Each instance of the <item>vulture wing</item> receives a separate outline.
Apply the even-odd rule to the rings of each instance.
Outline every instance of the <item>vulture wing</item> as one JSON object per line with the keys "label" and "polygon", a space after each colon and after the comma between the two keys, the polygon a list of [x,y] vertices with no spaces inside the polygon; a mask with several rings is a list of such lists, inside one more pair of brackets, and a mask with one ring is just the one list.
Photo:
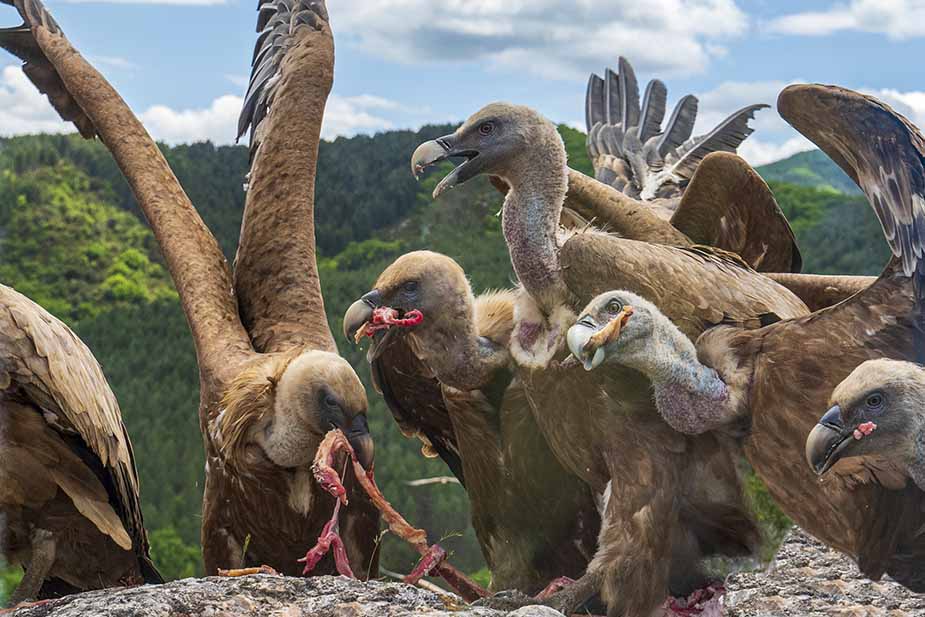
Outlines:
{"label": "vulture wing", "polygon": [[566,283],[577,300],[576,305],[583,307],[596,295],[614,289],[625,289],[641,295],[655,304],[686,334],[693,339],[710,326],[726,322],[732,322],[757,328],[767,322],[770,314],[780,318],[796,317],[808,313],[806,305],[785,288],[752,270],[734,254],[702,246],[676,247],[659,245],[624,239],[590,231],[574,235],[562,246],[560,257]]}
{"label": "vulture wing", "polygon": [[[154,141],[112,86],[71,45],[39,0],[16,0],[16,6],[26,24],[16,32],[12,49],[26,49],[32,61],[36,61],[49,81],[33,80],[39,88],[46,91],[63,118],[92,128],[107,146],[129,183],[157,239],[179,294],[193,334],[200,366],[205,380],[229,378],[228,371],[243,354],[252,353],[248,336],[241,326],[232,289],[230,271],[217,243],[195,210]],[[74,102],[80,114],[62,111],[65,100]]]}
{"label": "vulture wing", "polygon": [[148,543],[140,505],[138,480],[131,443],[123,424],[118,404],[96,360],[90,351],[70,329],[38,305],[9,287],[0,285],[0,384],[15,397],[24,398],[42,411],[46,423],[61,435],[97,476],[109,495],[105,501],[89,487],[81,472],[63,465],[50,470],[56,482],[70,497],[79,511],[124,549],[135,550],[141,561],[146,579],[150,582],[163,582],[148,558]]}
{"label": "vulture wing", "polygon": [[464,472],[456,437],[443,396],[440,383],[429,373],[413,353],[402,337],[390,337],[382,349],[377,350],[377,357],[370,362],[374,387],[382,395],[401,430],[407,437],[418,436],[426,441],[447,465],[461,484],[465,486]]}
{"label": "vulture wing", "polygon": [[695,243],[719,248],[738,254],[755,270],[770,272],[799,272],[802,264],[801,256],[789,224],[766,183],[742,158],[730,153],[716,152],[706,156],[697,168],[690,183],[684,193],[679,207],[670,223]]}
{"label": "vulture wing", "polygon": [[921,492],[900,498],[888,473],[875,464],[856,465],[821,485],[806,465],[795,464],[802,459],[804,439],[827,404],[833,389],[861,362],[880,357],[920,361],[923,353],[921,288],[923,267],[921,248],[925,239],[922,217],[925,200],[925,140],[914,126],[884,104],[870,97],[832,86],[802,85],[789,87],[781,93],[778,103],[781,115],[832,157],[862,187],[879,219],[894,256],[875,283],[841,303],[804,317],[782,321],[756,333],[739,333],[728,338],[725,348],[734,350],[738,358],[754,358],[750,392],[752,429],[746,448],[754,467],[787,513],[811,533],[856,556],[864,573],[876,579],[886,571],[915,591],[925,591],[925,578],[920,567],[909,567],[925,558],[925,512]]}
{"label": "vulture wing", "polygon": [[249,85],[239,123],[239,135],[250,127],[252,164],[248,179],[247,197],[235,269],[235,284],[241,317],[258,351],[270,352],[301,348],[337,352],[326,318],[315,256],[314,201],[316,166],[324,108],[332,84],[334,65],[334,45],[324,0],[262,0],[258,6],[258,37]]}
{"label": "vulture wing", "polygon": [[41,93],[46,95],[54,108],[64,120],[73,122],[82,136],[86,138],[96,137],[96,130],[91,120],[68,90],[57,71],[36,41],[33,35],[33,27],[40,26],[54,34],[61,34],[60,27],[40,2],[36,0],[3,0],[8,4],[14,5],[21,15],[25,22],[22,26],[0,29],[0,46],[19,58],[24,62],[23,71]]}

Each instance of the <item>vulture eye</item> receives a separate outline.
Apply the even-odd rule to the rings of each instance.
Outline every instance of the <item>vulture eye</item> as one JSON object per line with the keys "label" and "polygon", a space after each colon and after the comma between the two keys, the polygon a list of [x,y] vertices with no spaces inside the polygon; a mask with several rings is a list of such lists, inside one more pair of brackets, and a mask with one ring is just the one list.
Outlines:
{"label": "vulture eye", "polygon": [[404,283],[402,287],[403,291],[407,293],[413,293],[417,291],[419,285],[417,281],[409,281]]}
{"label": "vulture eye", "polygon": [[334,408],[339,408],[339,403],[333,396],[327,395],[324,400],[325,407]]}
{"label": "vulture eye", "polygon": [[615,299],[611,299],[606,306],[607,311],[612,314],[616,314],[623,310],[623,305],[619,300]]}
{"label": "vulture eye", "polygon": [[866,408],[876,411],[880,410],[883,407],[884,399],[883,395],[880,393],[873,393],[868,396],[866,400]]}
{"label": "vulture eye", "polygon": [[485,122],[480,125],[478,129],[480,134],[484,136],[487,136],[492,134],[494,126],[491,122]]}

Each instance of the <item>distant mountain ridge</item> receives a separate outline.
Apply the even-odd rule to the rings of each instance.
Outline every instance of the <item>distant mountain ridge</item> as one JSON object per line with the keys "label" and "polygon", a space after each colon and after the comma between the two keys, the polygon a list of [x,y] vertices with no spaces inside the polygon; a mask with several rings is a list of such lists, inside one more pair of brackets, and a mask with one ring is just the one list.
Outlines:
{"label": "distant mountain ridge", "polygon": [[757,171],[768,181],[782,182],[815,188],[832,190],[851,195],[860,195],[861,191],[848,175],[821,151],[819,149],[798,153],[782,160],[757,167]]}

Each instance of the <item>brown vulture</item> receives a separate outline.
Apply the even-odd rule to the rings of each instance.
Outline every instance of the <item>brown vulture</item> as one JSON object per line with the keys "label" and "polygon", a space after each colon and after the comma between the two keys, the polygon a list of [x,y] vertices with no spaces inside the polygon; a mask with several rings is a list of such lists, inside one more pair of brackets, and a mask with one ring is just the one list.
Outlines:
{"label": "brown vulture", "polygon": [[[829,402],[829,408],[809,434],[806,444],[806,460],[817,474],[822,475],[830,471],[835,475],[850,476],[858,474],[858,465],[876,470],[875,475],[882,484],[890,483],[901,489],[911,479],[919,490],[925,490],[925,383],[925,368],[918,363],[882,358],[863,362],[836,387]],[[836,466],[842,459],[847,462]]]}
{"label": "brown vulture", "polygon": [[[331,427],[343,429],[366,467],[372,464],[373,448],[366,419],[367,400],[361,382],[349,364],[338,355],[325,315],[316,268],[313,220],[314,177],[322,116],[333,75],[333,41],[323,1],[277,0],[259,5],[259,35],[251,84],[242,116],[242,128],[252,125],[252,168],[234,279],[216,241],[195,210],[153,140],[108,82],[73,48],[37,0],[15,0],[26,25],[17,30],[15,44],[2,43],[46,77],[33,81],[55,101],[73,102],[71,117],[84,118],[113,154],[155,234],[175,284],[192,332],[200,371],[200,424],[207,456],[201,537],[206,571],[266,564],[285,574],[300,574],[299,556],[315,542],[333,508],[334,499],[317,485],[309,468],[318,445]],[[353,571],[361,576],[377,574],[378,513],[347,472],[351,507],[341,510],[339,524]],[[313,570],[319,575],[336,571],[330,555]]]}
{"label": "brown vulture", "polygon": [[436,194],[483,172],[501,177],[510,188],[503,207],[503,230],[522,289],[515,302],[513,328],[509,350],[518,367],[517,373],[541,430],[560,462],[606,500],[598,550],[585,577],[554,599],[555,605],[567,609],[600,588],[612,615],[648,614],[670,593],[684,593],[703,581],[698,566],[701,557],[711,554],[739,555],[751,552],[758,533],[743,502],[736,466],[739,450],[734,438],[716,434],[690,438],[673,431],[658,415],[648,378],[633,370],[589,373],[556,361],[565,357],[564,337],[578,310],[601,291],[614,288],[633,288],[684,320],[683,329],[693,339],[708,327],[730,319],[753,328],[772,318],[806,315],[807,307],[788,290],[749,268],[740,258],[724,251],[696,246],[674,247],[620,238],[594,231],[559,235],[558,222],[568,187],[564,146],[553,124],[528,108],[495,103],[472,115],[455,133],[419,146],[411,165],[420,169],[435,161],[460,156],[467,159],[437,185]]}
{"label": "brown vulture", "polygon": [[[923,307],[925,220],[925,139],[911,123],[879,100],[834,86],[802,85],[785,88],[777,101],[781,115],[838,163],[862,188],[879,219],[894,256],[872,286],[834,306],[753,330],[721,325],[702,334],[694,348],[683,334],[688,334],[677,317],[657,318],[654,306],[646,311],[652,319],[640,319],[639,331],[621,343],[637,316],[635,309],[621,332],[590,334],[606,322],[600,311],[612,300],[631,305],[637,300],[619,297],[595,300],[575,328],[586,328],[585,333],[570,333],[572,348],[592,364],[604,360],[642,371],[661,387],[659,411],[674,428],[690,433],[733,426],[745,429],[745,453],[783,511],[820,540],[854,557],[863,573],[876,580],[885,573],[915,591],[925,591],[925,500],[919,487],[907,483],[889,456],[861,456],[847,460],[822,484],[803,460],[805,447],[813,461],[825,470],[827,462],[865,449],[848,441],[858,429],[861,444],[875,444],[866,406],[882,408],[891,389],[859,400],[858,395],[876,378],[866,369],[849,377],[862,362],[884,358],[921,363],[925,350]],[[831,413],[814,429],[819,413],[834,395],[846,414]],[[647,340],[650,347],[644,352],[638,350]],[[593,359],[599,348],[605,358]],[[835,386],[848,377],[846,388]]]}
{"label": "brown vulture", "polygon": [[475,297],[461,267],[451,258],[425,250],[403,255],[382,272],[372,290],[350,307],[344,317],[345,336],[352,339],[358,331],[374,337],[368,355],[375,383],[405,434],[418,434],[440,454],[468,490],[473,525],[483,555],[492,574],[491,588],[536,594],[557,577],[580,577],[593,555],[599,529],[597,507],[588,487],[558,463],[538,428],[524,394],[509,365],[507,349],[513,317],[514,291],[490,292]]}
{"label": "brown vulture", "polygon": [[28,599],[46,599],[86,590],[163,581],[148,556],[148,541],[143,522],[133,450],[116,400],[97,361],[80,339],[64,324],[35,303],[10,288],[0,284],[0,556],[4,562],[23,567],[26,573],[11,599],[13,605]]}

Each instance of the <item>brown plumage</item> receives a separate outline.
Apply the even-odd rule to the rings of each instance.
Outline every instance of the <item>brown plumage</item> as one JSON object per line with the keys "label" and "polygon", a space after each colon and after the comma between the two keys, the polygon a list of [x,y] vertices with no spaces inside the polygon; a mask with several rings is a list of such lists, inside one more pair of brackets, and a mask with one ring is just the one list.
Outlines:
{"label": "brown plumage", "polygon": [[14,289],[0,285],[0,488],[0,554],[6,562],[25,568],[24,578],[12,597],[13,604],[23,600],[54,597],[78,591],[125,585],[163,582],[148,556],[148,543],[140,505],[138,481],[131,444],[122,421],[118,404],[93,354],[67,326]]}
{"label": "brown plumage", "polygon": [[895,489],[904,489],[911,480],[919,490],[925,490],[925,367],[913,362],[881,358],[866,361],[853,370],[834,390],[829,401],[829,408],[807,437],[806,448],[807,462],[816,473],[850,477],[858,473],[858,466],[876,470],[871,481]]}
{"label": "brown plumage", "polygon": [[[256,140],[235,282],[215,240],[188,199],[150,136],[107,81],[77,53],[59,30],[49,28],[44,8],[36,2],[23,14],[37,48],[108,147],[128,180],[160,245],[191,328],[200,370],[200,422],[206,453],[202,538],[205,567],[210,574],[220,567],[268,565],[288,575],[302,572],[297,559],[315,542],[334,500],[317,486],[309,469],[323,435],[332,427],[343,428],[366,466],[372,462],[372,445],[366,422],[366,397],[361,383],[348,363],[338,356],[327,325],[314,260],[313,215],[314,174],[323,109],[333,76],[333,41],[323,2],[291,3],[285,1],[260,5],[260,22],[275,33],[259,40],[276,54],[267,68],[274,85],[272,111],[258,105],[244,112],[262,138]],[[375,575],[378,514],[347,473],[350,507],[341,510],[340,525],[353,571],[360,575]],[[335,572],[330,556],[313,571],[319,574]],[[260,83],[262,71],[255,71],[254,83]]]}
{"label": "brown plumage", "polygon": [[472,522],[496,590],[515,589],[534,595],[558,576],[580,577],[593,554],[599,525],[595,504],[588,487],[558,464],[538,428],[520,386],[510,368],[507,347],[512,325],[514,291],[488,292],[474,298],[462,268],[448,256],[420,250],[400,257],[381,274],[373,289],[347,311],[344,321],[347,337],[371,319],[374,309],[391,308],[403,315],[415,309],[423,314],[422,323],[408,327],[393,326],[376,334],[369,352],[372,375],[405,434],[418,434],[440,454],[467,489],[471,508]]}
{"label": "brown plumage", "polygon": [[[834,159],[863,189],[879,218],[894,256],[874,284],[839,304],[802,317],[782,320],[755,331],[722,326],[708,331],[697,341],[698,360],[689,356],[675,359],[689,371],[712,370],[725,391],[721,400],[708,400],[709,389],[675,382],[676,398],[659,407],[665,419],[681,430],[697,432],[717,427],[746,427],[745,453],[779,505],[795,522],[826,543],[856,558],[861,571],[875,580],[886,573],[915,591],[925,591],[925,538],[922,533],[925,511],[922,490],[897,479],[896,467],[875,456],[846,460],[838,472],[820,483],[809,466],[803,464],[804,442],[838,384],[863,362],[881,357],[920,362],[925,346],[922,329],[923,237],[922,221],[925,216],[925,140],[911,123],[878,100],[833,86],[807,85],[785,88],[777,102],[781,115]],[[671,327],[658,336],[671,336]]]}
{"label": "brown plumage", "polygon": [[599,494],[612,496],[605,509],[598,551],[585,577],[556,600],[556,604],[567,609],[600,587],[613,615],[649,614],[670,592],[683,593],[704,580],[697,565],[702,556],[714,553],[737,555],[749,553],[758,538],[756,529],[744,505],[734,463],[739,452],[733,439],[714,435],[690,439],[670,429],[658,416],[648,380],[633,370],[586,374],[579,368],[560,367],[565,330],[575,321],[576,311],[601,290],[629,287],[658,304],[666,304],[692,339],[712,325],[731,320],[748,327],[759,327],[768,320],[807,314],[806,306],[789,291],[752,270],[735,254],[698,246],[680,247],[646,243],[591,231],[570,235],[557,235],[557,225],[568,185],[564,148],[554,126],[530,109],[493,103],[471,117],[456,133],[422,145],[413,158],[418,166],[462,152],[469,158],[438,185],[436,194],[479,173],[498,174],[511,188],[504,203],[503,225],[515,270],[525,290],[516,299],[510,350],[519,367],[518,374],[541,430],[560,461]]}

